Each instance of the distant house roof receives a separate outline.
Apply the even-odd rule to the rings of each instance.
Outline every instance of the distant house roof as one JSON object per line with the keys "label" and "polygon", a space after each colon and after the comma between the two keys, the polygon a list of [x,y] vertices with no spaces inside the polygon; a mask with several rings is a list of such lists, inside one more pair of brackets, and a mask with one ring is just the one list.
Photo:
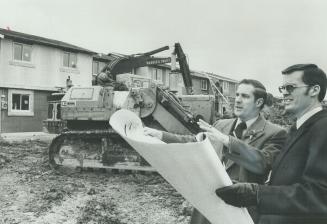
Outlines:
{"label": "distant house roof", "polygon": [[199,71],[191,71],[191,75],[197,77],[204,78],[208,78],[208,76],[212,78],[213,78],[217,79],[231,82],[236,83],[240,82],[239,81],[223,76],[212,73],[205,72]]}
{"label": "distant house roof", "polygon": [[110,54],[107,55],[102,53],[97,53],[99,54],[95,54],[93,55],[93,59],[95,59],[101,61],[108,62],[112,60],[117,58],[117,57]]}
{"label": "distant house roof", "polygon": [[208,73],[208,75],[218,79],[224,80],[236,83],[237,83],[241,82],[238,80],[232,79],[225,76],[218,75],[213,73]]}
{"label": "distant house roof", "polygon": [[[208,76],[214,78],[221,80],[223,80],[235,83],[239,83],[239,81],[234,79],[212,73],[200,71],[191,70],[191,76],[202,78],[208,78]],[[126,55],[118,53],[108,53],[107,55],[103,54],[97,54],[92,57],[99,60],[109,61],[119,58],[128,57],[128,55]],[[149,65],[149,67],[153,67],[162,68],[171,69],[171,66],[167,64],[158,64],[154,65]]]}
{"label": "distant house roof", "polygon": [[89,54],[95,54],[96,52],[91,51],[87,49],[83,48],[67,43],[60,41],[55,40],[42,37],[13,31],[0,28],[0,34],[1,34],[6,38],[7,38],[28,43],[33,43],[40,44],[53,47],[60,48],[64,50],[68,50]]}
{"label": "distant house roof", "polygon": [[100,53],[98,53],[93,55],[93,59],[95,59],[101,61],[108,62],[113,60],[116,59],[127,58],[131,56],[119,53],[110,53],[106,54]]}
{"label": "distant house roof", "polygon": [[[214,78],[221,80],[227,81],[235,83],[239,83],[239,81],[234,79],[233,79],[223,76],[212,73],[200,71],[191,70],[191,76],[202,78],[208,78],[208,76]],[[159,67],[166,68],[170,69],[171,67],[170,65],[166,64],[159,64],[157,65],[152,65],[149,67]]]}

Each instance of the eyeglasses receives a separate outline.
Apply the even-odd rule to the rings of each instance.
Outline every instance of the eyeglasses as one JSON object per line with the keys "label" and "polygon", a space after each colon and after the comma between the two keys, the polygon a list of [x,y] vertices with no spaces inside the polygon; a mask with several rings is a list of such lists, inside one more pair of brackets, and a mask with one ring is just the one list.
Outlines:
{"label": "eyeglasses", "polygon": [[291,93],[297,88],[310,86],[308,85],[296,86],[292,84],[287,84],[289,85],[285,85],[278,87],[280,93],[284,93],[282,92],[287,91],[289,93]]}

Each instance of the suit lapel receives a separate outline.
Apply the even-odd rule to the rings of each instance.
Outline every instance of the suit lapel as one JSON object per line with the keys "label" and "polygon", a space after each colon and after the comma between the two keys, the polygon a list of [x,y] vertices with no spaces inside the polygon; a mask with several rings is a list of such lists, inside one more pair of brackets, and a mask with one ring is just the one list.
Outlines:
{"label": "suit lapel", "polygon": [[221,128],[221,132],[225,134],[230,134],[233,130],[236,123],[237,119],[233,119],[235,120],[230,120],[230,122],[228,122],[225,126]]}
{"label": "suit lapel", "polygon": [[320,119],[321,115],[324,116],[326,116],[326,112],[323,110],[314,115],[305,122],[296,132],[293,137],[289,138],[284,147],[284,149],[276,159],[274,163],[273,170],[276,170],[279,166],[281,163],[281,162],[285,157],[292,147],[302,136],[302,135],[306,133],[312,124],[316,122],[316,120]]}
{"label": "suit lapel", "polygon": [[[259,138],[264,134],[264,129],[266,124],[266,120],[260,115],[259,115],[258,119],[249,127],[243,137],[243,140],[247,143],[249,144],[253,142]],[[232,166],[235,162],[231,160],[228,160],[226,164],[226,170]],[[231,129],[229,133],[233,130]],[[230,127],[233,128],[233,127],[234,126]],[[236,120],[235,121],[236,123]]]}
{"label": "suit lapel", "polygon": [[264,131],[266,124],[266,120],[260,115],[256,121],[249,127],[243,137],[244,140],[249,144],[261,137],[264,133]]}
{"label": "suit lapel", "polygon": [[276,159],[274,165],[273,170],[276,170],[279,166],[281,163],[281,162],[285,157],[295,143],[300,139],[302,135],[306,133],[308,128],[304,126],[303,126],[298,130],[297,130],[294,136],[287,140],[286,144],[285,142],[284,150],[280,152],[280,154]]}
{"label": "suit lapel", "polygon": [[[230,135],[232,132],[234,128],[237,121],[237,119],[233,119],[235,120],[230,120],[230,122],[229,122],[224,126],[220,128],[220,131],[225,134]],[[230,160],[227,160],[226,164],[225,165],[225,169],[229,169],[227,168],[230,167],[234,162]],[[222,151],[223,151],[223,155],[224,155],[224,151],[227,150],[228,150],[224,145]],[[223,156],[221,160],[223,162],[225,159]]]}

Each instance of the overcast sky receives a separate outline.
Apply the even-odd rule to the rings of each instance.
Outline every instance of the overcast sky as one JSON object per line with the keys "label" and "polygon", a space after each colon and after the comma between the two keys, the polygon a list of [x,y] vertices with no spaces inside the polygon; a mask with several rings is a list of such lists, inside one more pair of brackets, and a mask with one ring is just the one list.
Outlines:
{"label": "overcast sky", "polygon": [[167,45],[171,46],[176,42],[180,42],[188,58],[191,69],[211,72],[238,80],[245,78],[257,79],[263,83],[272,94],[279,96],[277,89],[281,82],[281,70],[290,65],[297,63],[315,63],[327,72],[327,1],[322,0],[216,0],[82,0],[0,0],[1,11],[0,16],[0,28],[8,27],[12,30],[59,40],[73,44],[98,52],[105,53],[114,52],[130,54],[149,51]]}

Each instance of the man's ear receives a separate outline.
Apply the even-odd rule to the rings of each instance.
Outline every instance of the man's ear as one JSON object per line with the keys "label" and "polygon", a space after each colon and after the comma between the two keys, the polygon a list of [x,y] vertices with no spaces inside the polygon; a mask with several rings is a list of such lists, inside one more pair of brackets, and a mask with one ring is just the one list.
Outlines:
{"label": "man's ear", "polygon": [[259,107],[260,109],[261,106],[261,104],[262,106],[264,102],[263,98],[260,98],[256,100],[256,104],[258,108]]}
{"label": "man's ear", "polygon": [[320,89],[321,90],[319,85],[316,85],[312,86],[309,90],[309,95],[312,96],[316,96],[320,93]]}

